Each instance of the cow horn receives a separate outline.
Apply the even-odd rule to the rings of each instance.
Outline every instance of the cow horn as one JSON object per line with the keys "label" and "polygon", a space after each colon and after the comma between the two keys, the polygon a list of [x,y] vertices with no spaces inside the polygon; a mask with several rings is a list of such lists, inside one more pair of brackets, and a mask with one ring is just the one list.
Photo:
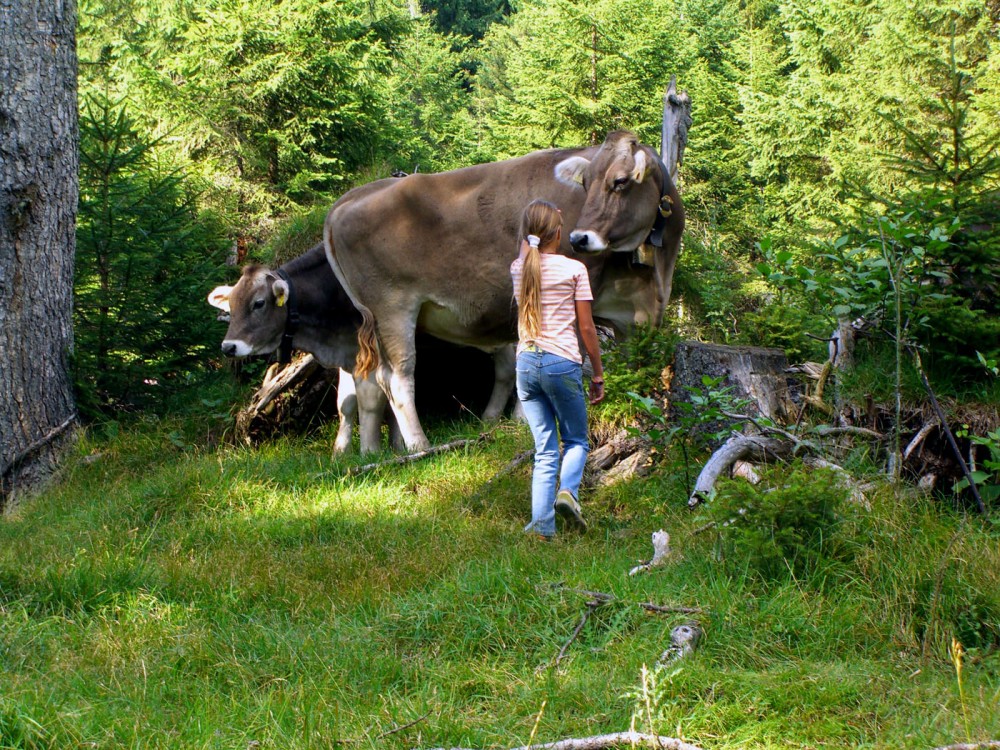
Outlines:
{"label": "cow horn", "polygon": [[631,176],[634,182],[639,183],[643,182],[649,166],[647,160],[646,152],[640,148],[635,154],[634,159],[634,168]]}

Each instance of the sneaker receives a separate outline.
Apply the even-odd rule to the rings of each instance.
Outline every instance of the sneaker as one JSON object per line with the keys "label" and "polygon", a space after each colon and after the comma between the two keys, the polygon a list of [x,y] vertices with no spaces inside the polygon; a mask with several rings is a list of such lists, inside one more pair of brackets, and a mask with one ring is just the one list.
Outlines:
{"label": "sneaker", "polygon": [[570,491],[563,489],[558,492],[554,506],[556,513],[561,516],[569,523],[576,526],[581,531],[586,531],[587,525],[582,515],[582,511],[579,504],[576,499]]}

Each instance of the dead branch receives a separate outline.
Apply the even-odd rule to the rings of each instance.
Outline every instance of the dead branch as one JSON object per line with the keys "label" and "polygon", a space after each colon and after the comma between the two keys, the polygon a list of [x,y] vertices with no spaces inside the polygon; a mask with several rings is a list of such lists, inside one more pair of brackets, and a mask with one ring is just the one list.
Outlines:
{"label": "dead branch", "polygon": [[762,435],[769,434],[777,435],[789,441],[794,444],[795,450],[812,447],[793,434],[773,424],[768,424],[760,421],[753,416],[722,411],[723,415],[730,419],[748,422],[754,426]]}
{"label": "dead branch", "polygon": [[569,648],[577,639],[590,617],[597,608],[608,602],[604,600],[593,599],[587,602],[587,609],[582,616],[580,621],[569,639],[562,647],[551,665],[551,668],[556,668],[564,657]]}
{"label": "dead branch", "polygon": [[652,534],[652,544],[654,548],[654,555],[650,560],[639,565],[631,569],[628,575],[633,576],[643,572],[647,572],[652,569],[665,563],[672,551],[669,545],[670,541],[670,537],[668,533],[662,529]]}
{"label": "dead branch", "polygon": [[[485,442],[491,437],[490,433],[483,433],[476,438],[458,440],[432,447],[426,450],[392,458],[386,460],[348,468],[345,476],[356,476],[373,470],[390,466],[396,466],[408,464],[431,456]],[[325,476],[331,472],[323,472],[317,476]]]}
{"label": "dead branch", "polygon": [[470,496],[469,501],[476,501],[491,489],[497,481],[513,472],[529,459],[533,457],[535,452],[533,448],[520,453],[482,485]]}
{"label": "dead branch", "polygon": [[565,586],[559,582],[555,584],[550,584],[545,587],[552,591],[565,591],[582,595],[592,599],[598,600],[604,603],[614,601],[616,597],[610,594]]}
{"label": "dead branch", "polygon": [[731,468],[736,461],[743,460],[758,462],[781,460],[790,456],[793,452],[794,446],[787,442],[768,437],[736,435],[732,437],[713,453],[696,480],[694,489],[688,501],[688,507],[693,508],[709,499],[720,476]]}
{"label": "dead branch", "polygon": [[833,407],[823,400],[823,394],[826,382],[832,370],[833,360],[831,359],[824,363],[818,377],[814,393],[811,395],[805,395],[804,400],[807,404],[815,408],[828,416],[833,416]]}
{"label": "dead branch", "polygon": [[704,610],[698,608],[674,606],[663,606],[647,602],[645,603],[640,603],[640,607],[647,611],[658,613],[671,614],[688,614],[693,615],[700,614],[704,614]]}
{"label": "dead branch", "polygon": [[[386,737],[403,731],[425,720],[431,714],[427,711],[424,715],[404,724],[396,726],[377,735],[374,740],[378,741]],[[336,744],[354,744],[362,742],[369,739],[367,731],[365,738],[351,738],[336,740]]]}
{"label": "dead branch", "polygon": [[820,425],[813,428],[812,432],[822,437],[834,437],[844,435],[852,435],[871,438],[877,440],[883,440],[887,437],[880,432],[866,428],[854,426],[838,426]]}
{"label": "dead branch", "polygon": [[19,452],[7,465],[0,470],[0,478],[6,477],[27,458],[36,451],[54,440],[71,425],[78,420],[78,415],[75,411],[61,423],[50,430],[44,435]]}
{"label": "dead branch", "polygon": [[[566,739],[549,743],[521,746],[510,750],[602,750],[619,747],[637,747],[654,748],[658,750],[703,750],[699,747],[675,738],[629,731],[625,732],[581,738]],[[449,748],[440,747],[432,750],[478,750],[476,749],[455,747]]]}
{"label": "dead branch", "polygon": [[[602,604],[619,601],[615,596],[610,594],[582,589],[567,587],[561,584],[552,584],[548,588],[553,591],[565,591],[582,595],[587,597]],[[697,608],[658,605],[651,603],[640,603],[639,606],[648,611],[663,613],[704,614],[705,610]]]}
{"label": "dead branch", "polygon": [[940,422],[941,427],[945,434],[960,467],[969,484],[969,489],[973,496],[980,514],[985,516],[987,511],[974,479],[963,457],[953,434],[948,425],[947,420],[932,388],[923,368],[919,351],[912,349],[914,360],[923,385],[930,399],[933,408]]}
{"label": "dead branch", "polygon": [[294,382],[305,377],[320,366],[311,353],[279,369],[273,365],[267,369],[261,388],[254,394],[251,403],[245,410],[252,415],[260,413],[279,395]]}

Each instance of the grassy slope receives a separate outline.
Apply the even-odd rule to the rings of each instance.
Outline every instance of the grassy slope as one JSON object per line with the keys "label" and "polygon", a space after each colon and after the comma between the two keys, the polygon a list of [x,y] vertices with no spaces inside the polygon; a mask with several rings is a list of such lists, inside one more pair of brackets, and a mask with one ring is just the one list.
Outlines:
{"label": "grassy slope", "polygon": [[[691,534],[701,521],[684,508],[683,477],[662,475],[594,492],[585,499],[592,532],[546,544],[520,534],[528,512],[529,472],[524,466],[482,496],[475,491],[530,442],[525,427],[506,426],[489,445],[349,480],[327,456],[329,442],[279,442],[262,448],[178,449],[175,425],[152,423],[107,441],[85,441],[61,484],[0,524],[0,747],[244,748],[258,741],[263,748],[509,746],[527,743],[544,702],[535,742],[624,730],[634,724],[711,748],[847,747],[921,747],[1000,736],[1000,655],[986,648],[970,654],[963,671],[964,705],[947,651],[949,610],[964,606],[961,593],[993,587],[979,606],[994,606],[1000,586],[1000,547],[996,532],[973,521],[949,550],[960,521],[930,502],[877,494],[871,514],[854,513],[853,558],[829,579],[760,585],[735,565],[714,560],[712,534]],[[706,636],[695,657],[655,673],[643,696],[642,665],[653,664],[684,616],[646,615],[634,604],[643,601],[703,607]],[[622,602],[598,609],[556,670],[549,667],[586,609],[583,596],[551,587],[556,583],[615,594]],[[649,534],[662,526],[671,532],[676,552],[669,566],[631,579],[627,570],[650,553]],[[922,633],[937,570],[944,570],[937,616],[931,615],[928,659],[921,656]],[[437,427],[438,441],[476,430],[467,425]]]}

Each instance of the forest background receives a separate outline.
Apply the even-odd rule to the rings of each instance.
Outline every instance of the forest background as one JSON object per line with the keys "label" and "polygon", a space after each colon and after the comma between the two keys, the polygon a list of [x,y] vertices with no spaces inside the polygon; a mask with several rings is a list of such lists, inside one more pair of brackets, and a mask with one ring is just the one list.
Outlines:
{"label": "forest background", "polygon": [[[75,297],[77,400],[87,426],[57,483],[0,522],[0,747],[343,747],[508,746],[629,728],[689,738],[704,747],[924,747],[997,738],[1000,697],[1000,432],[998,426],[1000,101],[998,2],[643,0],[433,3],[83,0],[79,6],[81,174]],[[254,446],[233,445],[231,409],[254,383],[237,388],[217,349],[224,328],[203,298],[237,273],[228,260],[280,263],[316,243],[325,210],[348,188],[392,173],[449,169],[551,147],[598,143],[610,129],[627,128],[658,144],[663,90],[673,75],[692,100],[693,122],[679,178],[689,222],[663,334],[643,331],[628,347],[608,352],[609,403],[594,412],[597,432],[630,424],[656,444],[649,476],[587,491],[588,533],[540,547],[521,535],[531,475],[509,463],[531,445],[523,426],[503,423],[486,444],[415,465],[357,475],[358,457],[329,459],[329,429]],[[760,488],[728,480],[704,508],[687,510],[691,474],[710,446],[694,432],[733,402],[710,380],[697,395],[705,409],[671,421],[657,406],[660,371],[677,337],[782,347],[793,362],[826,359],[826,341],[840,318],[871,322],[854,373],[839,383],[838,397],[885,418],[880,426],[902,433],[890,406],[898,395],[909,415],[927,414],[915,351],[960,435],[964,454],[973,455],[987,513],[978,515],[967,488],[946,483],[928,495],[887,479],[886,445],[857,440],[839,459],[864,489],[859,502],[836,477],[794,461],[766,469]],[[694,620],[705,634],[695,656],[649,669],[669,643],[669,626]],[[626,576],[662,525],[676,548],[665,564],[644,576]],[[431,439],[478,438],[480,423],[431,421]],[[664,604],[667,612],[649,616],[639,602]]]}
{"label": "forest background", "polygon": [[730,2],[501,2],[490,0],[419,5],[387,2],[85,2],[80,7],[79,37],[82,159],[76,308],[78,397],[84,409],[146,408],[212,365],[218,330],[192,293],[231,279],[221,265],[228,254],[273,263],[312,246],[324,211],[349,187],[399,171],[436,171],[515,156],[540,148],[599,143],[611,129],[632,129],[644,142],[658,144],[662,95],[672,75],[691,94],[693,124],[680,178],[689,221],[670,314],[674,328],[715,341],[782,346],[793,360],[822,357],[822,346],[806,334],[829,335],[838,317],[892,315],[892,266],[901,278],[908,339],[926,346],[925,363],[946,379],[946,391],[988,388],[986,363],[1000,359],[1000,318],[997,314],[997,201],[1000,76],[996,4],[976,2]]}

